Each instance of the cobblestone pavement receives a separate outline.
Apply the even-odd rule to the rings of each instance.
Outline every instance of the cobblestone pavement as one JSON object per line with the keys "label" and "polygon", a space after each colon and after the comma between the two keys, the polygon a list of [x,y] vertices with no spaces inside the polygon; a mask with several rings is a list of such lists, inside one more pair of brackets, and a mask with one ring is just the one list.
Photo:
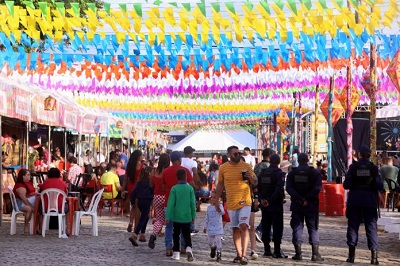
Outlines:
{"label": "cobblestone pavement", "polygon": [[[99,218],[99,236],[94,238],[91,234],[91,222],[89,217],[83,218],[81,227],[80,236],[72,236],[67,239],[58,239],[58,230],[49,230],[44,238],[38,235],[32,236],[22,236],[23,229],[22,218],[18,220],[16,235],[9,235],[10,227],[10,215],[5,215],[0,231],[0,265],[146,265],[176,265],[180,264],[209,265],[233,265],[232,261],[235,255],[230,228],[226,226],[225,239],[223,243],[222,262],[218,263],[209,257],[209,251],[206,235],[202,233],[192,236],[193,248],[195,260],[188,263],[183,256],[180,261],[172,261],[170,257],[165,256],[164,238],[157,239],[155,249],[149,249],[146,243],[139,242],[139,247],[133,247],[128,240],[131,234],[126,231],[128,218],[116,217],[110,217],[108,211],[103,211],[103,216]],[[257,251],[261,257],[255,261],[249,261],[249,265],[351,265],[345,262],[347,256],[346,235],[346,217],[327,217],[322,213],[320,217],[320,252],[325,259],[324,263],[314,263],[310,261],[311,253],[311,246],[303,243],[303,261],[295,262],[290,259],[294,252],[291,242],[291,231],[289,223],[290,217],[289,204],[285,203],[285,224],[282,249],[289,257],[289,259],[275,259],[262,257],[263,248],[261,244],[257,243]],[[400,244],[399,235],[395,233],[386,233],[380,230],[379,234],[381,246],[379,253],[380,265],[400,265]],[[366,243],[365,230],[360,226],[359,244],[356,253],[356,265],[365,265],[369,264],[370,253]],[[197,213],[196,227],[200,229],[203,223],[207,204],[202,204],[202,212]],[[397,214],[391,212],[387,214],[384,210],[383,215],[387,216]],[[256,224],[260,221],[260,213],[257,213]],[[305,243],[307,243],[308,236],[305,231],[304,236]],[[148,233],[152,230],[151,222],[149,222]]]}

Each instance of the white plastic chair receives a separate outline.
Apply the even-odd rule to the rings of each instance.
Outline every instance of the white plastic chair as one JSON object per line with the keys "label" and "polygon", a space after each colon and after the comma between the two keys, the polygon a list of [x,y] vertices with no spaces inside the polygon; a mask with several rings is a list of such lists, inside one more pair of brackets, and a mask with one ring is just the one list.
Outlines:
{"label": "white plastic chair", "polygon": [[[65,192],[61,190],[53,188],[45,190],[41,192],[41,201],[43,213],[42,236],[45,237],[45,231],[49,229],[50,216],[58,216],[59,238],[66,233],[66,226],[65,207],[65,203],[67,196]],[[58,205],[59,199],[60,196],[62,200],[62,207],[60,211]],[[49,199],[48,200],[48,205],[46,210],[45,208],[45,198]]]}
{"label": "white plastic chair", "polygon": [[91,200],[89,207],[87,211],[76,211],[74,214],[74,219],[75,235],[77,236],[79,235],[80,225],[80,221],[82,216],[87,215],[91,216],[92,220],[92,235],[94,236],[98,236],[98,224],[97,211],[98,205],[101,199],[104,188],[95,193]]}
{"label": "white plastic chair", "polygon": [[[19,210],[15,195],[13,191],[13,188],[9,187],[8,188],[9,192],[11,201],[12,203],[12,209],[13,207],[11,222],[10,235],[12,235],[16,234],[17,216],[20,215],[24,215],[25,217],[25,213]],[[32,236],[34,232],[33,223],[34,219],[34,215],[33,212],[30,221],[29,220],[30,225],[30,233]]]}

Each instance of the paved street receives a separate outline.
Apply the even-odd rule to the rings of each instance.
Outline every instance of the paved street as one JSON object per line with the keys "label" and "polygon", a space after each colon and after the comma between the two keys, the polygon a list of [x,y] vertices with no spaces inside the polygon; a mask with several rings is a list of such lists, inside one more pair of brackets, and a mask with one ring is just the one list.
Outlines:
{"label": "paved street", "polygon": [[[99,237],[92,237],[90,218],[83,218],[80,236],[72,236],[68,239],[58,239],[58,230],[50,230],[43,239],[40,235],[30,236],[22,236],[23,228],[21,217],[17,226],[17,234],[13,236],[9,235],[10,225],[10,215],[6,215],[0,230],[0,265],[133,265],[175,265],[180,264],[209,265],[228,264],[233,265],[232,261],[235,256],[231,234],[229,227],[227,227],[223,249],[223,261],[218,263],[210,259],[208,246],[205,234],[200,233],[192,237],[195,262],[187,262],[184,256],[179,263],[165,256],[164,239],[158,239],[154,250],[149,249],[146,243],[139,243],[139,247],[134,248],[128,240],[130,233],[126,232],[128,218],[115,217],[110,218],[108,211],[103,211],[103,216],[99,218]],[[261,256],[264,248],[258,243],[257,252],[261,255],[257,261],[250,261],[248,265],[351,265],[345,262],[347,256],[346,235],[346,217],[326,217],[323,213],[320,218],[320,233],[321,243],[320,252],[325,259],[322,264],[310,262],[311,248],[308,244],[303,244],[303,261],[294,263],[291,259],[278,259],[265,258]],[[379,256],[380,265],[400,265],[400,242],[398,234],[383,232],[381,229],[379,233],[381,245]],[[356,265],[364,265],[369,264],[370,253],[367,248],[365,232],[361,227],[358,248],[356,252]],[[290,257],[295,253],[291,242],[291,230],[289,224],[290,214],[288,210],[289,204],[286,202],[285,225],[282,250]],[[206,204],[202,204],[202,212],[198,213],[197,228],[201,228],[205,214]],[[149,222],[148,233],[153,228]],[[387,216],[391,214],[384,211],[383,215]],[[305,235],[303,239],[307,240],[309,236]],[[257,222],[260,218],[258,213]]]}

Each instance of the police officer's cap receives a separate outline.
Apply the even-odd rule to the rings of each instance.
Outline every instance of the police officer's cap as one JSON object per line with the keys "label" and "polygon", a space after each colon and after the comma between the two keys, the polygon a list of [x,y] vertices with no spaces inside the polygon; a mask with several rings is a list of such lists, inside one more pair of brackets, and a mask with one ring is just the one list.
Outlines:
{"label": "police officer's cap", "polygon": [[363,155],[368,153],[372,153],[371,152],[370,148],[366,145],[361,145],[359,149],[359,153],[361,153]]}
{"label": "police officer's cap", "polygon": [[272,149],[268,148],[264,149],[262,152],[262,156],[265,157],[269,157],[274,154],[274,151]]}
{"label": "police officer's cap", "polygon": [[270,156],[270,164],[275,165],[279,165],[280,161],[280,156],[278,154],[274,154]]}

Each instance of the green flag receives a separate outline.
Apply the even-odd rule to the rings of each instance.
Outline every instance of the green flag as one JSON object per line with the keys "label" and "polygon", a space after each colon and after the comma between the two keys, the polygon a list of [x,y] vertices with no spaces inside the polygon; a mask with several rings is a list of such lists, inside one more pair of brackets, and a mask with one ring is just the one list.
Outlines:
{"label": "green flag", "polygon": [[191,9],[190,3],[182,3],[182,5],[188,12],[192,10]]}
{"label": "green flag", "polygon": [[94,12],[96,12],[96,8],[95,3],[87,3],[88,7]]}
{"label": "green flag", "polygon": [[76,16],[79,17],[80,15],[80,8],[79,3],[70,3],[73,10]]}
{"label": "green flag", "polygon": [[262,0],[260,3],[268,14],[271,14],[270,11],[269,5],[267,1],[268,0]]}
{"label": "green flag", "polygon": [[287,0],[289,6],[292,11],[297,15],[297,13],[296,0]]}
{"label": "green flag", "polygon": [[45,19],[47,19],[47,2],[40,2],[38,3],[40,10],[41,10],[43,15],[44,15]]}
{"label": "green flag", "polygon": [[343,0],[335,0],[335,1],[340,8],[344,7],[343,6]]}
{"label": "green flag", "polygon": [[124,12],[125,14],[127,12],[127,8],[126,4],[120,3],[118,4],[119,6]]}
{"label": "green flag", "polygon": [[205,3],[203,2],[199,3],[197,3],[197,5],[204,16],[206,17],[206,14]]}
{"label": "green flag", "polygon": [[325,11],[327,8],[326,1],[324,0],[318,0],[321,5]]}
{"label": "green flag", "polygon": [[284,2],[283,4],[282,0],[274,0],[275,3],[282,11],[284,7]]}
{"label": "green flag", "polygon": [[225,4],[227,8],[231,13],[236,14],[234,4],[231,2],[226,2],[226,4]]}
{"label": "green flag", "polygon": [[103,5],[105,10],[108,15],[110,15],[110,3],[104,3]]}
{"label": "green flag", "polygon": [[213,3],[215,2],[211,3],[213,9],[218,13],[220,12],[220,3],[218,2]]}
{"label": "green flag", "polygon": [[300,0],[306,7],[309,11],[310,10],[312,6],[311,0]]}
{"label": "green flag", "polygon": [[252,11],[254,6],[250,1],[246,1],[244,4],[250,11]]}
{"label": "green flag", "polygon": [[352,3],[357,9],[359,5],[358,0],[350,0],[351,4]]}
{"label": "green flag", "polygon": [[28,7],[32,9],[36,9],[35,8],[34,4],[30,1],[24,1],[23,3]]}
{"label": "green flag", "polygon": [[153,4],[159,6],[162,2],[159,0],[157,0],[153,2]]}
{"label": "green flag", "polygon": [[178,7],[177,3],[175,2],[169,2],[168,4],[172,6]]}
{"label": "green flag", "polygon": [[65,10],[64,3],[62,2],[56,2],[56,4],[55,2],[56,6],[60,13],[64,16],[65,14]]}
{"label": "green flag", "polygon": [[8,10],[12,17],[14,17],[14,1],[5,1],[6,6]]}
{"label": "green flag", "polygon": [[142,4],[140,3],[137,3],[133,4],[135,10],[137,14],[141,17],[142,17]]}

